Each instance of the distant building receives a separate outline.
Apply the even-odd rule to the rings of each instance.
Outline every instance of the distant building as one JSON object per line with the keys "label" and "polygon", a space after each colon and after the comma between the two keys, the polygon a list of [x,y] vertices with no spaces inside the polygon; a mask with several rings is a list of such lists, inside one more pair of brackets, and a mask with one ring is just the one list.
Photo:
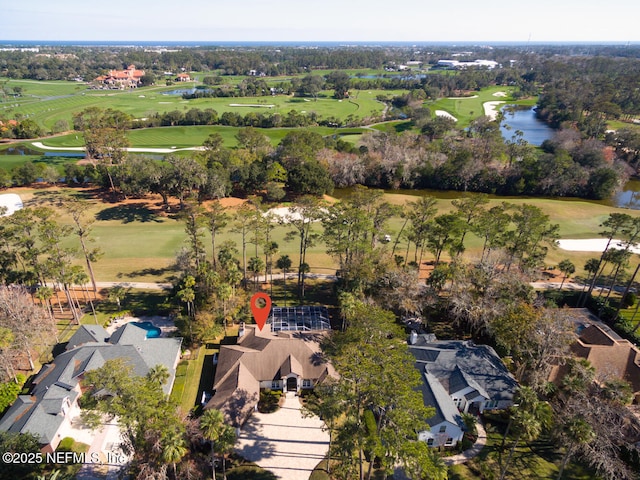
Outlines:
{"label": "distant building", "polygon": [[125,70],[110,70],[107,75],[100,76],[95,79],[95,81],[109,87],[122,89],[129,88],[135,88],[141,85],[141,78],[145,75],[145,71],[136,69],[135,65],[131,65]]}
{"label": "distant building", "polygon": [[450,447],[462,440],[464,429],[461,413],[481,413],[485,410],[502,409],[507,408],[513,404],[513,397],[518,385],[493,348],[485,345],[476,345],[467,341],[438,341],[434,335],[417,335],[414,331],[409,338],[409,349],[416,359],[415,366],[421,374],[423,379],[422,392],[424,404],[435,408],[436,414],[427,420],[431,430],[418,432],[418,439],[434,447]]}
{"label": "distant building", "polygon": [[490,60],[461,61],[455,60],[450,60],[444,59],[438,61],[436,66],[443,68],[458,69],[465,69],[470,67],[481,68],[485,68],[490,70],[496,68],[500,66],[498,62]]}
{"label": "distant building", "polygon": [[63,433],[80,414],[78,400],[82,393],[80,384],[85,372],[102,367],[108,359],[124,359],[132,366],[134,375],[145,376],[151,368],[160,365],[167,367],[170,377],[163,387],[164,393],[169,394],[172,388],[181,351],[181,338],[147,338],[147,331],[129,322],[110,335],[104,328],[97,325],[83,325],[76,331],[67,344],[66,351],[58,355],[50,364],[44,365],[33,381],[33,385],[28,395],[21,395],[0,420],[0,430],[19,433],[31,433],[39,437],[43,452],[54,452],[61,440]]}
{"label": "distant building", "polygon": [[179,73],[176,78],[176,81],[181,82],[190,82],[191,80],[190,75],[187,73]]}

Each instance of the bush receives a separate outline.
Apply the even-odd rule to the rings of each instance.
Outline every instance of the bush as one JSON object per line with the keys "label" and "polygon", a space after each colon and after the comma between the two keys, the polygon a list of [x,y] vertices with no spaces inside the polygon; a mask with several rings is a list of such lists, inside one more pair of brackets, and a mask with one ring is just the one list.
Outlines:
{"label": "bush", "polygon": [[628,292],[622,300],[623,306],[626,308],[628,308],[636,304],[637,298],[636,294],[632,292]]}
{"label": "bush", "polygon": [[25,381],[25,376],[21,374],[17,374],[17,384],[15,381],[11,380],[5,383],[0,384],[0,412],[2,412],[10,406],[17,398],[21,391],[23,385]]}
{"label": "bush", "polygon": [[262,413],[273,413],[279,409],[279,404],[282,392],[278,390],[265,390],[260,393],[260,399],[258,405],[258,410]]}
{"label": "bush", "polygon": [[70,437],[64,437],[60,442],[56,450],[59,451],[73,451],[72,449],[75,443],[74,439]]}

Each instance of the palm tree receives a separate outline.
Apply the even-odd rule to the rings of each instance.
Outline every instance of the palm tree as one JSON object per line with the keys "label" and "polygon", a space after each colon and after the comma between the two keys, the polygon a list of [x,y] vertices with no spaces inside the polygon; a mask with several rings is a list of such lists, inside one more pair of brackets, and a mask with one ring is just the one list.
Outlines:
{"label": "palm tree", "polygon": [[254,280],[254,290],[257,291],[258,287],[258,277],[264,267],[264,263],[260,257],[254,256],[249,259],[248,270],[253,274]]}
{"label": "palm tree", "polygon": [[523,404],[512,412],[513,421],[513,425],[517,433],[508,457],[504,463],[499,479],[504,480],[505,476],[518,444],[522,440],[530,441],[536,438],[547,428],[551,425],[553,413],[550,405],[546,402],[536,401],[527,409],[523,408]]}
{"label": "palm tree", "polygon": [[560,290],[562,289],[565,282],[567,278],[575,272],[575,266],[569,259],[564,259],[559,263],[558,267],[560,271],[564,274],[563,279],[560,286]]}
{"label": "palm tree", "polygon": [[162,455],[163,461],[172,464],[174,477],[177,480],[176,463],[180,461],[184,457],[187,452],[185,441],[183,435],[179,432],[172,430],[163,438],[163,446]]}
{"label": "palm tree", "polygon": [[562,461],[557,480],[561,480],[566,465],[571,457],[573,456],[580,446],[587,444],[595,439],[596,435],[590,424],[583,419],[574,417],[565,422],[562,426],[559,434],[562,439],[564,444],[567,445],[565,454]]}
{"label": "palm tree", "polygon": [[229,425],[224,425],[222,432],[218,439],[217,444],[218,451],[222,454],[222,460],[223,480],[226,480],[226,465],[225,454],[229,452],[233,447],[235,443],[236,437],[235,430]]}
{"label": "palm tree", "polygon": [[588,259],[584,266],[584,270],[588,273],[586,281],[583,286],[579,301],[578,300],[578,305],[582,305],[583,300],[582,298],[584,295],[586,288],[591,282],[591,275],[597,275],[600,267],[600,261],[596,258]]}
{"label": "palm tree", "polygon": [[292,261],[288,255],[283,255],[276,261],[276,267],[283,272],[283,288],[285,300],[285,307],[286,305],[286,277],[287,271],[292,267]]}
{"label": "palm tree", "polygon": [[209,409],[204,412],[200,419],[200,428],[205,439],[209,440],[211,444],[212,459],[212,479],[215,480],[215,445],[224,432],[225,423],[224,416],[219,410]]}
{"label": "palm tree", "polygon": [[165,365],[159,364],[150,369],[148,373],[147,372],[147,377],[149,381],[161,387],[165,384],[170,375],[168,369]]}

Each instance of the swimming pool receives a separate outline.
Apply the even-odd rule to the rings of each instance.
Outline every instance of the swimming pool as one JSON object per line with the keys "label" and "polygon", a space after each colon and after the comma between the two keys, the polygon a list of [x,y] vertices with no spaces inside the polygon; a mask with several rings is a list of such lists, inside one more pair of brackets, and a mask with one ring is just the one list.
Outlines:
{"label": "swimming pool", "polygon": [[161,333],[161,329],[158,327],[154,326],[151,322],[147,321],[143,322],[135,322],[135,325],[147,331],[146,338],[156,338],[160,337]]}

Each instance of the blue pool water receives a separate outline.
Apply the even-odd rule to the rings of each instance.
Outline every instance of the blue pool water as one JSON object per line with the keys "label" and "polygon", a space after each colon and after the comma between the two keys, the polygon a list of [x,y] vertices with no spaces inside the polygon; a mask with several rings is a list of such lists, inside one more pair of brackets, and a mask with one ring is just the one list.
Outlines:
{"label": "blue pool water", "polygon": [[146,337],[149,338],[156,338],[160,337],[161,333],[161,329],[158,327],[154,326],[151,322],[146,321],[144,322],[136,322],[135,325],[147,331]]}

